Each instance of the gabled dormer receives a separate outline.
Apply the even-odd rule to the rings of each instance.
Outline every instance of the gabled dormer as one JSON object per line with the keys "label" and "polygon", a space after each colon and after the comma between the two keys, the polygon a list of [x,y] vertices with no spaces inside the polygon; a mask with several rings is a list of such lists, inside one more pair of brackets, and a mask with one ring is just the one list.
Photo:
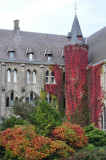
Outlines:
{"label": "gabled dormer", "polygon": [[53,53],[52,54],[51,48],[46,48],[45,51],[44,56],[46,56],[48,60],[48,62],[52,61],[52,57]]}
{"label": "gabled dormer", "polygon": [[9,58],[11,59],[15,59],[15,50],[13,45],[9,45],[7,51],[8,55],[9,53]]}
{"label": "gabled dormer", "polygon": [[29,60],[33,60],[33,55],[34,53],[32,48],[31,47],[27,47],[26,53],[29,57]]}

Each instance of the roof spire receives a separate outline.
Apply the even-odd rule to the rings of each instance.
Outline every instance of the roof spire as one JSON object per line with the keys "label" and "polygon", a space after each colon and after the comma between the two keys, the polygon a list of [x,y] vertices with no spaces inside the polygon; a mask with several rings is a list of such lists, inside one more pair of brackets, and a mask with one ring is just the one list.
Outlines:
{"label": "roof spire", "polygon": [[69,44],[84,44],[84,40],[81,29],[79,23],[77,16],[78,15],[75,15],[72,27],[71,32],[68,33],[67,38],[69,38],[70,39],[68,43]]}
{"label": "roof spire", "polygon": [[76,0],[75,1],[75,16],[76,14],[77,8],[76,4]]}

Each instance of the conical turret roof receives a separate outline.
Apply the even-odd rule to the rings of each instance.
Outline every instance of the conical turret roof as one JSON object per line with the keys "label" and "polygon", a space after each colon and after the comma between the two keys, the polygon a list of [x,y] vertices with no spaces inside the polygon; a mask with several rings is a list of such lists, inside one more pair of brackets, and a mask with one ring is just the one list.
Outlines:
{"label": "conical turret roof", "polygon": [[[84,44],[84,40],[81,30],[77,16],[78,15],[75,15],[72,27],[71,32],[71,33],[69,31],[67,38],[71,38],[70,39],[69,44]],[[68,36],[70,35],[70,37]],[[79,37],[80,37],[80,38],[79,39]],[[70,34],[69,34],[69,33],[70,33]]]}

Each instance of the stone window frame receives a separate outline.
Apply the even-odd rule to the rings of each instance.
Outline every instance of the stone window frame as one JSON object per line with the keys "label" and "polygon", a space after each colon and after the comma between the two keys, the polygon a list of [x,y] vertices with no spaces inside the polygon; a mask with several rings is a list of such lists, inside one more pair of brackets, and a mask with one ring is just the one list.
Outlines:
{"label": "stone window frame", "polygon": [[17,72],[18,72],[16,68],[15,68],[13,72],[13,76],[14,80],[13,78],[15,84],[17,81]]}
{"label": "stone window frame", "polygon": [[9,67],[7,70],[7,82],[11,82],[11,69]]}
{"label": "stone window frame", "polygon": [[36,78],[37,73],[36,70],[33,70],[32,75],[33,73],[33,83],[36,84],[36,80],[37,76]]}
{"label": "stone window frame", "polygon": [[31,79],[31,72],[28,68],[27,73],[27,83],[30,83]]}
{"label": "stone window frame", "polygon": [[47,70],[45,74],[45,83],[48,84],[49,84],[49,71]]}

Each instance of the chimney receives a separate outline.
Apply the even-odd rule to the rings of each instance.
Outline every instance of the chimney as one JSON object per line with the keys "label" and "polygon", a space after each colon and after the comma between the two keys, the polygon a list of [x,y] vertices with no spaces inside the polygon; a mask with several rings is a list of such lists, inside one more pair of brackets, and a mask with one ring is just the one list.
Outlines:
{"label": "chimney", "polygon": [[19,36],[20,29],[19,24],[19,20],[14,20],[14,30],[17,36],[18,34]]}

